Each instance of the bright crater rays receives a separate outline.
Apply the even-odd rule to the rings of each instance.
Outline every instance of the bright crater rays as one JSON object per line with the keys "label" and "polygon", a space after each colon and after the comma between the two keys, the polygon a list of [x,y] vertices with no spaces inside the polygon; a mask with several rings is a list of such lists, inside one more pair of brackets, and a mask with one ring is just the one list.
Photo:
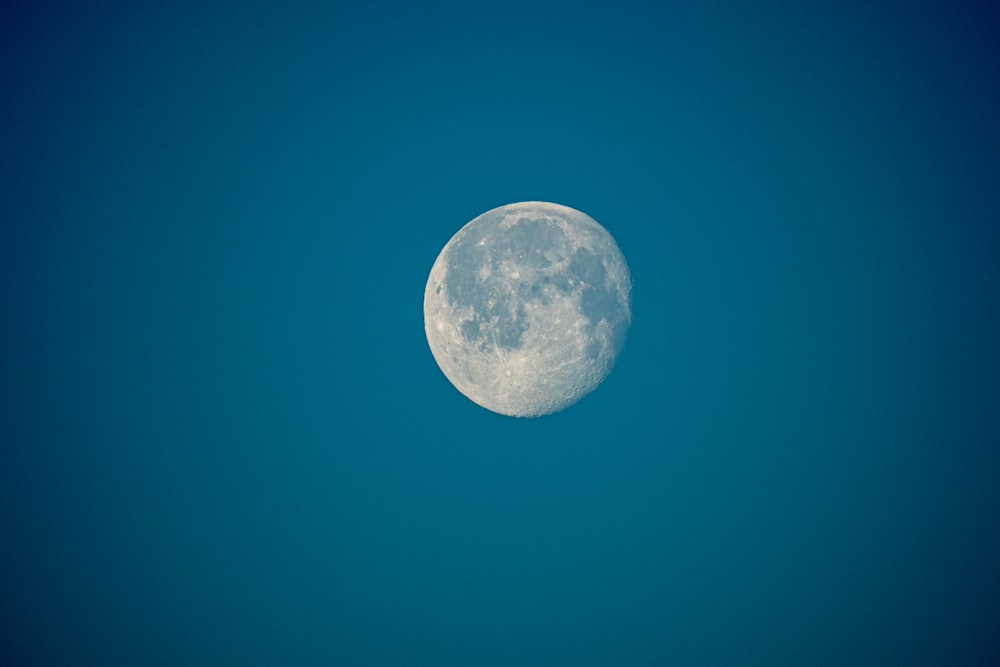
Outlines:
{"label": "bright crater rays", "polygon": [[526,202],[499,207],[480,215],[457,232],[440,253],[430,273],[424,296],[425,330],[432,353],[444,374],[460,392],[481,406],[501,414],[523,417],[545,415],[568,407],[595,389],[612,369],[631,323],[629,270],[615,241],[601,225],[580,211],[552,203]]}

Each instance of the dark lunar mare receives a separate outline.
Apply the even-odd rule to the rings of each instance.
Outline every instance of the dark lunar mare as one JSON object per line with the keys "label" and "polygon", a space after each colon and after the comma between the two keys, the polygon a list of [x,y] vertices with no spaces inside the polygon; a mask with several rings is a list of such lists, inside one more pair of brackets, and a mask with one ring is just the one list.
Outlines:
{"label": "dark lunar mare", "polygon": [[[581,247],[574,252],[569,267],[571,277],[584,285],[581,296],[581,310],[592,326],[596,326],[602,320],[607,320],[612,325],[611,340],[613,355],[621,349],[629,323],[620,316],[621,308],[616,287],[608,280],[606,266],[601,258],[589,250]],[[601,353],[601,345],[596,340],[588,346],[588,354],[595,359]],[[610,314],[618,316],[609,319]]]}
{"label": "dark lunar mare", "polygon": [[[514,290],[509,289],[509,280],[501,274],[501,264],[509,261],[518,266],[542,270],[552,265],[545,253],[569,245],[561,227],[543,219],[522,220],[501,232],[498,228],[505,217],[501,211],[485,215],[474,227],[468,229],[449,251],[447,279],[449,303],[473,310],[474,317],[461,323],[460,331],[465,339],[478,345],[480,351],[488,352],[496,345],[505,350],[519,349],[529,325],[524,303],[542,300],[541,290],[524,280],[513,280]],[[489,274],[483,278],[478,271],[481,266],[489,266]]]}

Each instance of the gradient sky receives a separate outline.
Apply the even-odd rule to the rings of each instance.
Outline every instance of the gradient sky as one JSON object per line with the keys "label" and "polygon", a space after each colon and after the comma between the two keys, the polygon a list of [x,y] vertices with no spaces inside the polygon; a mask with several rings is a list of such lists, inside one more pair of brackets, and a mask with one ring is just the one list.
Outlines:
{"label": "gradient sky", "polygon": [[[993,3],[490,2],[66,3],[16,1],[0,8],[0,662],[6,665],[987,665],[1000,661],[1000,52],[1000,19]],[[531,421],[500,417],[461,397],[436,367],[423,334],[422,294],[431,264],[454,231],[488,208],[523,200],[549,200],[585,211],[613,233],[633,273],[633,326],[618,365],[600,389],[564,412]]]}

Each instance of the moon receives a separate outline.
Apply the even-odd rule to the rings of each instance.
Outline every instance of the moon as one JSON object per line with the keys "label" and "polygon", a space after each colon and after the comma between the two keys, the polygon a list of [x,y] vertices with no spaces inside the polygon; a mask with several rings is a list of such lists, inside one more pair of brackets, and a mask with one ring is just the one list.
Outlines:
{"label": "moon", "polygon": [[498,207],[480,215],[460,229],[443,248],[432,267],[424,295],[424,322],[427,339],[435,360],[449,381],[466,397],[492,412],[517,417],[536,417],[563,410],[594,390],[609,375],[621,350],[631,322],[631,278],[625,259],[609,232],[586,214],[566,206],[545,202],[521,202]]}

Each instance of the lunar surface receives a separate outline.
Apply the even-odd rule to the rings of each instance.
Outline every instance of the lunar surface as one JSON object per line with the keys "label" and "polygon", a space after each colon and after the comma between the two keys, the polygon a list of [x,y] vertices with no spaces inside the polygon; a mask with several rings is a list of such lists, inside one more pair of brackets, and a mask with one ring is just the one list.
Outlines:
{"label": "lunar surface", "polygon": [[539,416],[565,409],[595,389],[611,370],[622,347],[631,321],[630,298],[631,280],[627,265],[613,237],[592,218],[572,208],[545,202],[525,202],[503,206],[484,213],[461,228],[444,247],[433,266],[424,293],[425,330],[432,353],[443,373],[461,393],[482,407],[501,414],[522,417]]}

